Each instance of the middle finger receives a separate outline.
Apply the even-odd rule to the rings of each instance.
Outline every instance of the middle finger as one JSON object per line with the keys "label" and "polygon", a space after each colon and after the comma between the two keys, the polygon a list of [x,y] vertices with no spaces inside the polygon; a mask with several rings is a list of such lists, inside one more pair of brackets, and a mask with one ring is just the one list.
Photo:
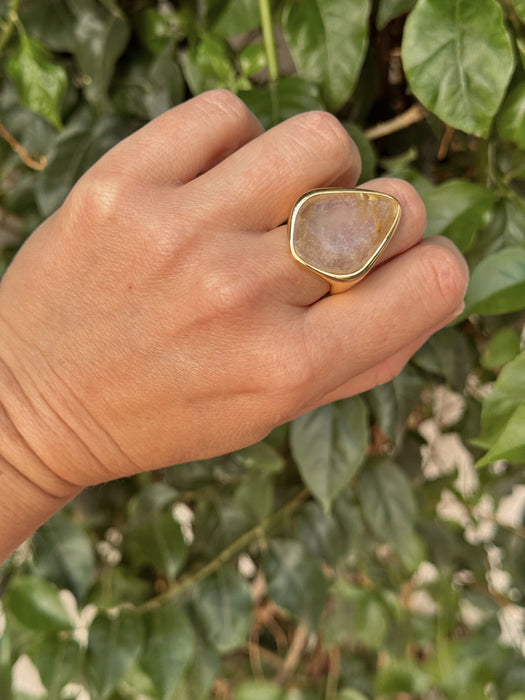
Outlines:
{"label": "middle finger", "polygon": [[217,228],[226,231],[265,231],[273,229],[285,221],[293,204],[303,192],[316,188],[341,185],[346,187],[353,186],[358,179],[361,161],[358,150],[344,128],[336,118],[326,112],[309,112],[293,117],[254,139],[207,172],[183,187],[185,195],[192,206],[205,200],[214,211]]}

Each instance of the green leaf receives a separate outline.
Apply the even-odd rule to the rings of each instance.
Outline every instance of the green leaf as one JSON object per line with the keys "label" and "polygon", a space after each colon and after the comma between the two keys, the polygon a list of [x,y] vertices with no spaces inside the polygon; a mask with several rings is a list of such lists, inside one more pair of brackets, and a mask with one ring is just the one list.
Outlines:
{"label": "green leaf", "polygon": [[175,692],[193,658],[195,651],[195,636],[192,627],[184,610],[175,604],[171,604],[149,611],[145,617],[146,639],[144,652],[141,658],[141,664],[153,680],[158,696],[162,700],[170,700],[176,696]]}
{"label": "green leaf", "polygon": [[174,580],[186,559],[187,549],[182,533],[180,524],[174,519],[170,506],[166,509],[153,511],[147,516],[139,518],[130,527],[126,532],[124,538],[124,547],[132,562],[137,565],[147,565],[152,566],[164,574],[168,580]]}
{"label": "green leaf", "polygon": [[164,10],[162,11],[153,7],[147,7],[135,14],[134,27],[137,35],[144,46],[153,54],[159,54],[164,50],[167,44],[172,42],[176,38],[182,38],[182,24],[180,16],[177,12]]}
{"label": "green leaf", "polygon": [[73,53],[74,47],[73,35],[74,23],[74,17],[67,5],[67,0],[38,0],[38,2],[21,3],[20,14],[22,22],[29,36],[40,41],[51,51]]}
{"label": "green leaf", "polygon": [[46,637],[35,646],[30,655],[38,670],[43,683],[48,691],[50,697],[60,697],[60,691],[67,684],[75,679],[80,669],[83,651],[80,645],[74,638]]}
{"label": "green leaf", "polygon": [[483,403],[482,420],[482,433],[484,437],[480,438],[480,442],[490,444],[502,430],[514,412],[525,399],[525,352],[523,352],[504,367],[495,383],[491,392]]}
{"label": "green leaf", "polygon": [[[10,81],[5,80],[0,95],[2,118],[2,123],[35,158],[48,153],[50,145],[60,134],[48,121],[35,117],[35,113],[26,108],[21,106],[14,84]],[[34,188],[38,175],[26,171],[23,177],[14,186],[8,188],[9,199],[15,202],[14,207],[20,202],[19,209],[21,213],[28,210],[30,206],[34,204]],[[20,162],[19,156],[4,141],[0,154],[4,169],[10,161],[18,166]],[[2,206],[12,209],[9,201],[2,200],[6,203]]]}
{"label": "green leaf", "polygon": [[54,632],[61,630],[68,630],[73,628],[73,623],[56,587],[52,584],[35,576],[23,575],[12,580],[7,596],[7,607],[25,626],[35,631]]}
{"label": "green leaf", "polygon": [[475,360],[472,349],[465,334],[455,328],[444,328],[429,339],[413,358],[414,364],[425,371],[436,374],[444,378],[450,387],[459,392],[463,391],[468,374],[471,370]]}
{"label": "green leaf", "polygon": [[463,180],[449,180],[443,184],[425,191],[422,196],[427,212],[427,226],[425,236],[441,235],[450,238],[464,252],[470,248],[477,232],[488,225],[495,198],[494,193],[483,186]]}
{"label": "green leaf", "polygon": [[364,401],[357,396],[350,399],[321,407],[293,421],[290,434],[290,446],[302,478],[313,495],[320,501],[324,508],[328,510],[335,497],[347,486],[364,461],[368,445],[368,413]]}
{"label": "green leaf", "polygon": [[230,0],[205,0],[199,4],[200,6],[193,11],[194,16],[193,21],[198,20],[198,25],[196,25],[196,29],[208,29],[214,25],[225,11]]}
{"label": "green leaf", "polygon": [[205,34],[197,44],[189,49],[184,56],[182,65],[185,77],[191,91],[195,95],[214,88],[225,88],[237,92],[238,82],[232,51],[227,42],[220,37]]}
{"label": "green leaf", "polygon": [[274,481],[268,473],[254,470],[247,474],[234,494],[235,502],[241,506],[245,512],[253,515],[253,526],[272,513],[274,498]]}
{"label": "green leaf", "polygon": [[265,680],[246,680],[239,685],[235,691],[234,700],[284,700],[284,689],[280,686]]}
{"label": "green leaf", "polygon": [[285,462],[283,458],[275,449],[265,442],[260,442],[256,444],[233,453],[233,458],[244,467],[251,470],[258,470],[270,474],[277,473],[283,469]]}
{"label": "green leaf", "polygon": [[198,505],[195,515],[195,541],[193,547],[199,551],[203,556],[212,557],[218,552],[224,549],[237,539],[253,525],[253,521],[243,504],[241,499],[240,503],[232,499],[203,501]]}
{"label": "green leaf", "polygon": [[117,78],[112,93],[112,102],[118,114],[123,116],[132,115],[145,122],[150,119],[150,103],[153,102],[153,106],[166,99],[166,91],[153,86],[151,81],[150,72],[153,62],[157,57],[142,51],[138,51],[127,61],[124,69]]}
{"label": "green leaf", "polygon": [[519,310],[525,307],[525,248],[509,247],[492,254],[483,259],[472,273],[465,300],[465,307],[464,316],[475,314],[501,314]]}
{"label": "green leaf", "polygon": [[303,505],[297,515],[296,520],[297,537],[315,557],[323,559],[331,566],[337,565],[339,559],[345,556],[362,534],[363,524],[358,507],[343,497],[334,502],[333,513],[326,513],[317,502],[312,501]]}
{"label": "green leaf", "polygon": [[418,694],[416,695],[426,694],[434,685],[432,677],[421,669],[413,661],[400,661],[394,658],[389,664],[379,669],[375,681],[375,690],[376,696],[390,696],[403,693]]}
{"label": "green leaf", "polygon": [[410,483],[404,473],[394,462],[387,458],[378,457],[370,460],[360,474],[357,488],[357,492],[364,519],[372,533],[381,540],[391,544],[407,569],[414,570],[422,559],[423,554],[420,543],[414,532],[414,524],[417,513],[417,504]]}
{"label": "green leaf", "polygon": [[239,92],[239,96],[260,120],[265,130],[295,115],[305,111],[325,109],[325,105],[321,98],[319,87],[300,78],[292,77],[282,78],[278,83],[262,88],[257,88]]}
{"label": "green leaf", "polygon": [[12,646],[8,628],[4,630],[0,637],[0,697],[5,698],[5,700],[11,700],[12,678],[12,669],[13,661]]}
{"label": "green leaf", "polygon": [[525,41],[524,37],[518,35],[518,36],[514,37],[516,38],[516,44],[518,51],[518,53],[521,63],[522,66],[525,67]]}
{"label": "green leaf", "polygon": [[282,27],[289,48],[300,76],[321,86],[325,100],[332,110],[337,110],[349,99],[357,82],[368,44],[368,29],[370,6],[369,0],[287,0],[283,10]]}
{"label": "green leaf", "polygon": [[525,0],[512,0],[512,4],[516,13],[521,21],[525,24]]}
{"label": "green leaf", "polygon": [[164,509],[174,503],[177,497],[177,491],[167,483],[163,482],[155,482],[147,485],[139,491],[136,497],[129,502],[129,511],[133,524],[140,524],[145,519],[155,515],[159,510]]}
{"label": "green leaf", "polygon": [[145,89],[144,101],[148,119],[153,119],[183,101],[185,94],[185,86],[181,69],[173,57],[174,49],[172,43],[168,43],[164,50],[155,58],[149,67]]}
{"label": "green leaf", "polygon": [[94,578],[95,559],[91,540],[83,528],[64,512],[60,512],[39,528],[33,539],[33,567],[36,574],[54,583],[58,586],[70,589],[75,595],[79,602],[83,601]]}
{"label": "green leaf", "polygon": [[124,119],[114,116],[102,119],[94,124],[89,118],[82,122],[66,128],[59,136],[49,154],[49,162],[45,169],[39,174],[35,194],[36,200],[40,211],[43,216],[48,216],[56,210],[63,202],[71,189],[80,176],[113,145],[131,133],[137,125],[131,118]]}
{"label": "green leaf", "polygon": [[263,569],[266,577],[269,597],[305,624],[312,630],[316,630],[327,596],[328,585],[323,573],[319,559],[311,554],[301,542],[289,539],[274,539],[271,543],[268,551],[263,560]]}
{"label": "green leaf", "polygon": [[98,109],[102,109],[107,101],[107,92],[112,79],[116,63],[128,43],[130,35],[130,26],[128,20],[115,2],[107,2],[103,5],[93,0],[66,0],[76,19],[74,31],[74,56],[82,76],[85,98]]}
{"label": "green leaf", "polygon": [[499,108],[514,69],[514,59],[511,41],[504,24],[504,18],[501,6],[496,0],[478,0],[475,4],[461,0],[418,0],[405,25],[402,46],[402,61],[409,84],[416,97],[430,110],[446,123],[465,132],[483,136],[488,135],[493,117]]}
{"label": "green leaf", "polygon": [[512,462],[525,462],[525,401],[515,409],[508,421],[489,451],[482,459],[478,461],[478,466],[484,466],[498,460],[502,459]]}
{"label": "green leaf", "polygon": [[480,359],[482,366],[488,369],[499,369],[515,358],[519,354],[520,348],[520,338],[516,331],[512,328],[504,327],[497,331],[490,339]]}
{"label": "green leaf", "polygon": [[255,44],[250,44],[243,49],[242,50],[239,55],[239,63],[242,75],[248,78],[250,78],[261,72],[266,67],[267,61],[266,53],[264,45],[260,42]]}
{"label": "green leaf", "polygon": [[21,104],[44,118],[54,126],[58,128],[62,128],[61,111],[61,102],[67,88],[67,74],[63,67],[53,62],[50,52],[38,41],[22,33],[18,47],[8,63],[7,70],[9,76],[15,84]]}
{"label": "green leaf", "polygon": [[213,26],[214,33],[226,38],[249,32],[257,28],[260,22],[259,5],[259,0],[229,0],[218,19]]}
{"label": "green leaf", "polygon": [[416,0],[380,0],[377,11],[376,20],[376,25],[379,30],[383,30],[391,20],[396,18],[408,11],[412,9],[416,2]]}
{"label": "green leaf", "polygon": [[361,171],[358,184],[369,181],[375,177],[377,165],[377,157],[373,145],[364,132],[355,124],[346,121],[343,125],[355,143],[360,153],[361,159]]}
{"label": "green leaf", "polygon": [[252,602],[248,584],[232,566],[225,566],[204,581],[196,588],[193,604],[193,609],[207,637],[216,650],[223,654],[230,652],[242,645],[246,641],[251,625]]}
{"label": "green leaf", "polygon": [[480,437],[476,439],[474,443],[490,450],[478,463],[478,467],[499,459],[506,459],[520,461],[525,461],[525,352],[522,353],[504,367],[493,387],[491,394],[485,399],[482,409],[481,425],[482,429]]}
{"label": "green leaf", "polygon": [[367,696],[366,696],[358,690],[351,688],[343,688],[336,697],[335,700],[368,700]]}
{"label": "green leaf", "polygon": [[297,537],[314,556],[324,559],[331,565],[335,565],[342,551],[341,540],[341,534],[338,530],[338,524],[331,514],[324,511],[318,503],[312,501],[303,505],[297,516]]}
{"label": "green leaf", "polygon": [[401,441],[406,429],[407,420],[419,398],[422,382],[420,375],[411,365],[407,365],[399,375],[389,382],[378,386],[368,392],[367,398],[378,425],[384,435],[392,444],[397,446]]}
{"label": "green leaf", "polygon": [[[506,246],[512,247],[515,246],[525,248],[525,202],[519,197],[505,198],[502,203],[505,217],[505,228],[503,234],[503,240]],[[522,176],[525,178],[525,169]]]}
{"label": "green leaf", "polygon": [[510,92],[504,102],[497,119],[497,126],[499,133],[503,138],[511,140],[520,148],[525,149],[525,82],[521,82]]}
{"label": "green leaf", "polygon": [[177,689],[177,700],[208,700],[212,695],[212,688],[220,668],[220,657],[217,651],[210,645],[208,641],[203,639],[199,632],[198,627],[194,631],[196,632],[195,638],[196,646],[193,661],[182,682]]}
{"label": "green leaf", "polygon": [[105,700],[109,698],[114,688],[130,667],[138,658],[142,648],[143,632],[143,623],[139,615],[129,610],[122,609],[117,613],[107,613],[100,610],[90,626],[87,655],[87,674],[92,696],[100,700]]}
{"label": "green leaf", "polygon": [[322,634],[323,643],[329,647],[347,644],[361,644],[367,648],[378,650],[384,647],[385,640],[390,624],[390,617],[387,607],[376,592],[362,589],[338,579],[333,587],[330,605],[323,619]]}

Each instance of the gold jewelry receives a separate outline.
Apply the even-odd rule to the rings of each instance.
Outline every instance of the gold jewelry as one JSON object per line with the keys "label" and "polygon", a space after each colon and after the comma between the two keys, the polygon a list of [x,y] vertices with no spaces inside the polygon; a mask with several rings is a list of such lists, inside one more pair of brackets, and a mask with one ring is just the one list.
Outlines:
{"label": "gold jewelry", "polygon": [[291,253],[295,260],[330,283],[330,295],[344,292],[362,279],[376,264],[396,229],[401,215],[401,206],[395,198],[384,193],[359,189],[332,189],[316,189],[301,196],[293,207],[288,222],[289,241]]}

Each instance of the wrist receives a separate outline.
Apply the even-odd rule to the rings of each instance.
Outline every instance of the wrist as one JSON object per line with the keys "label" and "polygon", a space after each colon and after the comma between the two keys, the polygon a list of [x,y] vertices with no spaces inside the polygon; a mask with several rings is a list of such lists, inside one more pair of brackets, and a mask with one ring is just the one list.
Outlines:
{"label": "wrist", "polygon": [[[8,465],[13,474],[18,474],[22,483],[30,484],[51,499],[68,500],[89,483],[96,483],[113,477],[103,467],[94,450],[89,447],[89,443],[79,437],[79,430],[82,419],[80,408],[76,406],[75,398],[67,393],[56,373],[50,368],[34,344],[25,341],[0,316],[0,441],[0,458],[6,470]],[[92,481],[86,479],[86,474],[94,474]]]}
{"label": "wrist", "polygon": [[[78,490],[78,486],[70,482],[55,472],[48,463],[46,458],[49,450],[44,448],[45,442],[38,437],[45,429],[35,410],[33,400],[28,396],[4,361],[0,357],[0,461],[3,473],[11,472],[12,476],[18,474],[21,483],[31,484],[49,497],[60,499],[71,497]],[[52,431],[52,427],[49,423],[48,441],[55,442],[58,436]]]}
{"label": "wrist", "polygon": [[3,361],[0,359],[0,563],[6,557],[44,522],[61,508],[79,492],[80,488],[57,475],[44,462],[38,452],[33,449],[31,442],[26,433],[30,435],[32,422],[30,416],[28,400]]}

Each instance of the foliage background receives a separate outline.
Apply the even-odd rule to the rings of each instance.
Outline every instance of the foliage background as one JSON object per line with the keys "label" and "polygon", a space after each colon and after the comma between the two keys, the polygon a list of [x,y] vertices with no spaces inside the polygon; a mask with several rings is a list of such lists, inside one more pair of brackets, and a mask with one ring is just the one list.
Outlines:
{"label": "foliage background", "polygon": [[176,467],[90,489],[48,523],[1,568],[0,698],[21,700],[29,697],[110,699],[361,700],[368,698],[524,700],[525,696],[525,486],[525,314],[525,2],[519,0],[253,0],[0,0],[0,187],[1,265],[4,270],[23,238],[60,204],[79,175],[114,143],[166,109],[203,90],[219,86],[238,92],[267,127],[299,111],[322,108],[337,114],[364,154],[363,180],[382,172],[411,180],[425,200],[429,215],[428,234],[452,237],[468,258],[472,275],[462,319],[430,339],[397,379],[362,396],[319,409],[274,432],[263,443],[221,458]]}

